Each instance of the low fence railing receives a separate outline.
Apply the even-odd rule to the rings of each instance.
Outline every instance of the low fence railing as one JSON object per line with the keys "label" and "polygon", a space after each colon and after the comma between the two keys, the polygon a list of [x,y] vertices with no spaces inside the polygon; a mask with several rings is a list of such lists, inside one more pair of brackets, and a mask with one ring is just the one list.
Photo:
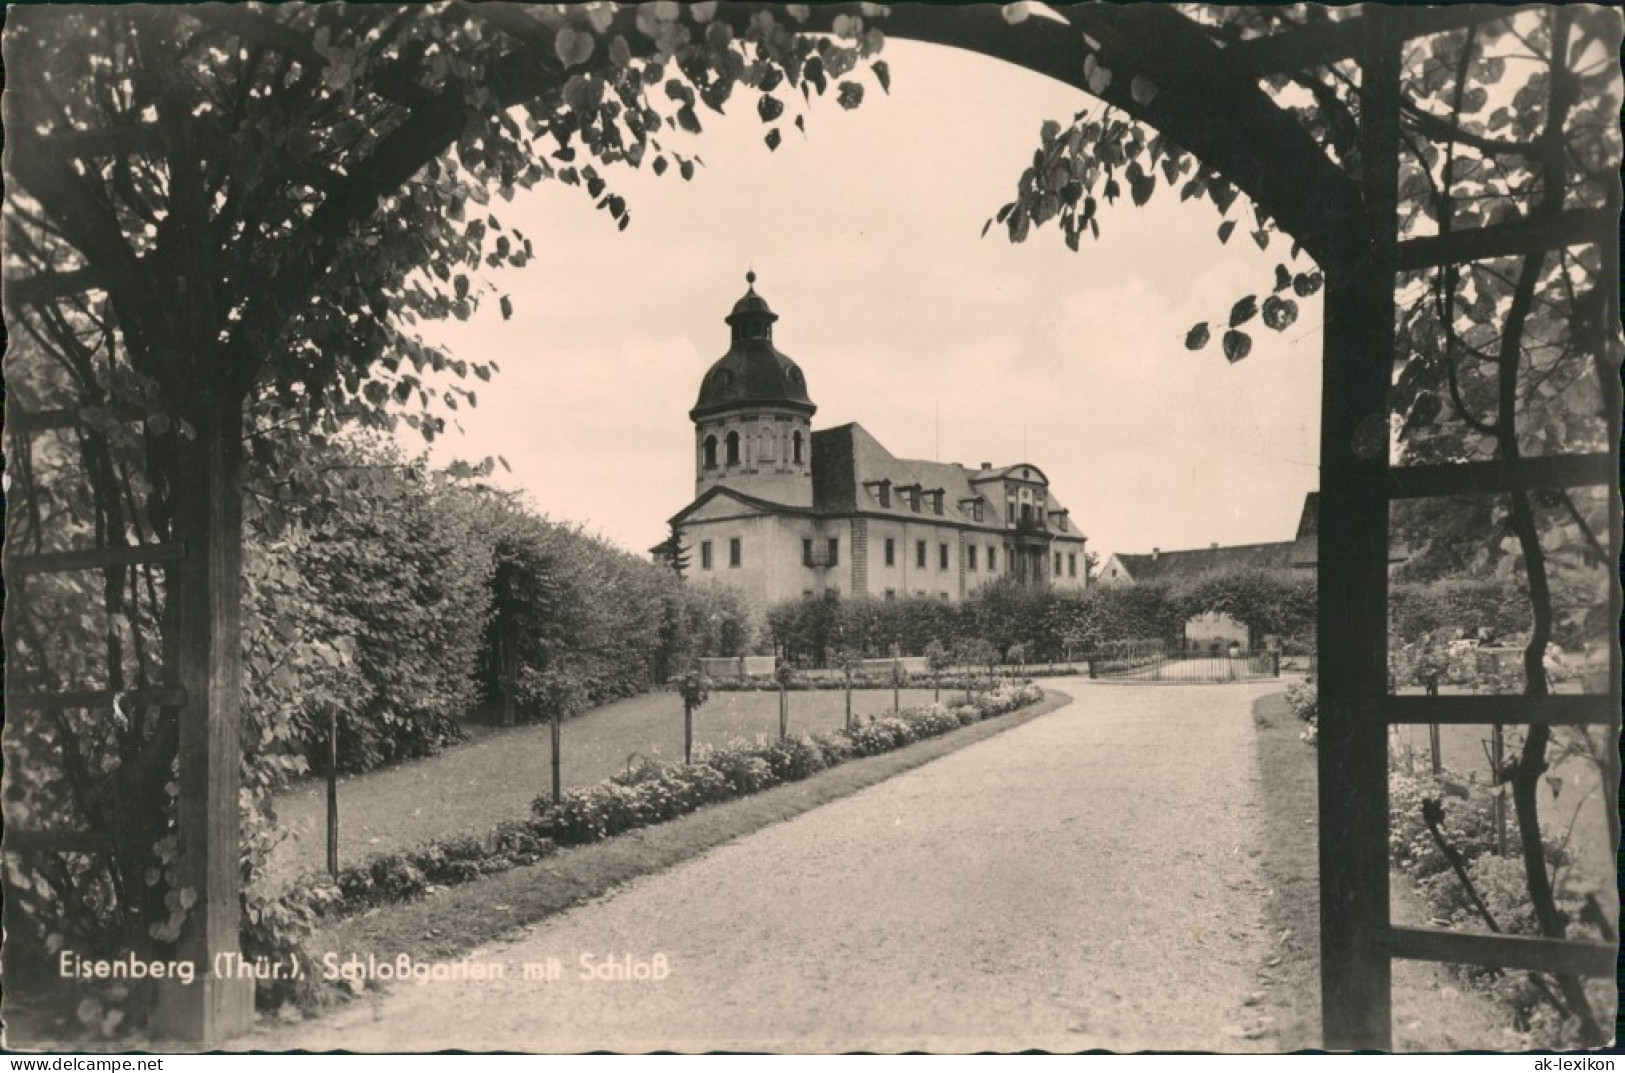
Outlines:
{"label": "low fence railing", "polygon": [[1090,660],[1090,677],[1098,679],[1129,682],[1223,682],[1279,678],[1282,672],[1282,657],[1277,651],[1251,652],[1236,650],[1216,654],[1168,652],[1151,649],[1106,652]]}

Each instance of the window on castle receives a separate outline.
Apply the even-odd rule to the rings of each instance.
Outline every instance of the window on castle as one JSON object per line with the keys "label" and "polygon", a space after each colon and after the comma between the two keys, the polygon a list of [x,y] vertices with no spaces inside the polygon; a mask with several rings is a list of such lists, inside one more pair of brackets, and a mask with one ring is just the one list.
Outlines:
{"label": "window on castle", "polygon": [[916,546],[916,562],[917,568],[924,569],[927,564],[927,545],[925,540],[918,540]]}
{"label": "window on castle", "polygon": [[1077,558],[1076,553],[1068,553],[1068,577],[1077,577]]}
{"label": "window on castle", "polygon": [[740,461],[740,435],[735,431],[730,431],[726,438],[726,465],[738,465]]}
{"label": "window on castle", "polygon": [[1058,577],[1061,573],[1062,567],[1062,555],[1060,552],[1056,552],[1054,556],[1054,575]]}
{"label": "window on castle", "polygon": [[989,571],[996,571],[997,567],[997,549],[994,545],[989,545],[987,551],[987,565]]}
{"label": "window on castle", "polygon": [[740,567],[742,560],[742,538],[735,537],[730,539],[729,544],[729,563],[730,567]]}
{"label": "window on castle", "polygon": [[966,549],[967,557],[967,569],[973,571],[978,570],[977,559],[977,547],[974,545],[968,545]]}
{"label": "window on castle", "polygon": [[705,469],[714,469],[717,465],[717,439],[714,435],[710,435],[705,438],[703,446],[703,465]]}
{"label": "window on castle", "polygon": [[829,538],[827,542],[827,555],[828,561],[827,565],[831,567],[837,566],[839,562],[839,538]]}
{"label": "window on castle", "polygon": [[895,567],[895,551],[896,553],[895,539],[889,537],[885,539],[884,552],[884,558],[885,566],[890,567]]}
{"label": "window on castle", "polygon": [[799,464],[803,463],[803,438],[801,432],[798,430],[792,434],[792,443],[793,459],[794,463]]}
{"label": "window on castle", "polygon": [[713,569],[713,546],[711,541],[702,541],[700,548],[701,569],[705,570],[709,570]]}
{"label": "window on castle", "polygon": [[809,567],[813,566],[813,540],[810,538],[803,538],[803,565]]}
{"label": "window on castle", "polygon": [[945,571],[949,569],[949,545],[942,542],[939,546],[939,569]]}
{"label": "window on castle", "polygon": [[1007,520],[1013,523],[1015,520],[1015,503],[1012,501],[1007,501]]}
{"label": "window on castle", "polygon": [[888,602],[895,602],[897,594],[895,589],[889,588],[884,591],[884,599]]}

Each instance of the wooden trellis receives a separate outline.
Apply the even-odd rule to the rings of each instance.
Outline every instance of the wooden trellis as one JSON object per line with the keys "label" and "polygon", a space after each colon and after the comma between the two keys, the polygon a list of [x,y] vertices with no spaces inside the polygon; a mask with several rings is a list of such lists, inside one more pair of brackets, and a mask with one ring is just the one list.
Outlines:
{"label": "wooden trellis", "polygon": [[[1326,281],[1322,403],[1319,583],[1321,961],[1325,1043],[1328,1048],[1386,1048],[1390,1043],[1389,968],[1396,956],[1606,976],[1617,962],[1614,947],[1556,940],[1474,935],[1394,927],[1388,905],[1387,734],[1392,725],[1423,723],[1575,724],[1606,727],[1617,744],[1620,668],[1617,644],[1611,654],[1612,685],[1608,696],[1396,697],[1387,693],[1387,583],[1390,503],[1398,499],[1593,486],[1609,488],[1611,549],[1621,545],[1617,462],[1611,453],[1398,468],[1356,450],[1363,420],[1385,413],[1395,360],[1396,282],[1401,273],[1582,243],[1601,248],[1604,280],[1618,277],[1617,197],[1603,209],[1557,206],[1498,224],[1427,238],[1402,238],[1397,208],[1401,49],[1419,38],[1515,16],[1520,10],[1463,5],[1410,9],[1368,6],[1345,18],[1300,25],[1221,44],[1167,5],[1088,4],[1013,23],[993,5],[949,9],[900,4],[877,21],[889,36],[967,49],[1088,90],[1083,61],[1091,55],[1122,75],[1096,94],[1126,114],[1163,132],[1227,177],[1321,264]],[[175,564],[182,636],[176,640],[176,683],[141,699],[182,708],[182,842],[202,909],[183,933],[184,954],[204,963],[237,948],[237,741],[242,673],[238,655],[241,397],[227,394],[216,405],[206,394],[177,409],[199,432],[182,461],[184,485],[200,502],[168,547],[8,556],[7,576],[166,558]],[[75,187],[73,162],[164,150],[166,133],[154,125],[42,137],[25,126],[14,131],[11,182],[87,222],[100,210]],[[1361,90],[1357,169],[1344,169],[1262,90],[1260,79],[1342,62],[1357,65]],[[542,92],[556,72],[551,33],[500,3],[471,10],[520,44],[495,73],[492,106],[504,108]],[[9,309],[107,286],[118,274],[144,270],[139,258],[118,261],[72,228],[85,262],[76,268],[6,282]],[[392,144],[389,176],[404,177],[446,150],[464,121],[458,108],[431,100],[402,125],[417,140]],[[247,1026],[242,987],[194,990],[170,1021],[178,1035],[211,1043]],[[197,17],[317,70],[327,59],[269,13],[240,9],[199,9]],[[106,690],[53,696],[8,695],[8,709],[111,703]],[[367,211],[393,187],[358,168],[355,211]],[[716,17],[740,28],[768,4],[724,3]],[[1602,378],[1612,443],[1619,439],[1617,384]],[[807,29],[825,29],[854,5],[815,7]],[[1139,100],[1129,87],[1135,73],[1162,87],[1153,100]],[[58,427],[56,417],[21,415],[28,428]],[[631,12],[621,12],[615,29],[633,33]],[[21,848],[28,836],[7,831],[8,847]],[[1618,324],[1617,298],[1610,302],[1605,324]],[[12,18],[49,18],[49,12],[22,11]]]}

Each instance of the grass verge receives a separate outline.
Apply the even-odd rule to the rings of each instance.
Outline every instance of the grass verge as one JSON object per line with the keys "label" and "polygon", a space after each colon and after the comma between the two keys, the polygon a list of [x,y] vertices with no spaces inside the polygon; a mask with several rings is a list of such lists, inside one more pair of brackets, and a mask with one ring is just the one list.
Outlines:
{"label": "grass verge", "polygon": [[[1317,750],[1298,739],[1303,726],[1288,709],[1284,694],[1272,694],[1256,700],[1253,711],[1260,774],[1264,797],[1264,849],[1260,862],[1272,890],[1266,905],[1277,949],[1260,972],[1260,991],[1255,994],[1256,1005],[1272,1022],[1269,1037],[1282,1051],[1322,1047],[1320,1001],[1317,773]],[[1428,1052],[1517,1047],[1517,1038],[1508,1021],[1486,1001],[1463,989],[1463,982],[1442,965],[1395,960],[1392,971],[1393,1041],[1395,1051]],[[1391,915],[1397,924],[1421,925],[1422,913],[1403,879],[1390,875]]]}
{"label": "grass verge", "polygon": [[633,879],[671,867],[715,847],[843,797],[1071,703],[1067,694],[1050,689],[1042,700],[1026,708],[873,757],[855,759],[807,778],[586,846],[563,850],[540,863],[441,891],[426,898],[350,917],[318,932],[307,947],[318,954],[398,956],[402,952],[421,962],[458,957],[484,942],[521,935],[524,928],[555,913],[600,896]]}
{"label": "grass verge", "polygon": [[[340,863],[347,866],[376,855],[462,834],[484,834],[497,820],[528,817],[532,799],[547,790],[550,779],[550,729],[545,723],[509,728],[470,728],[472,740],[434,756],[339,780]],[[568,720],[562,725],[561,780],[565,789],[595,784],[625,769],[630,757],[682,757],[682,706],[675,693],[659,691],[617,701]],[[288,837],[277,846],[265,870],[268,889],[276,889],[302,873],[321,871],[325,860],[325,787],[320,779],[307,779],[276,795],[277,820]],[[777,737],[779,695],[775,692],[718,692],[694,716],[695,745],[723,746],[732,738]],[[791,735],[833,730],[846,722],[843,691],[793,691],[790,696]],[[854,691],[854,714],[878,717],[892,712],[893,692],[887,689]],[[935,694],[930,688],[901,690],[903,708],[929,704]]]}

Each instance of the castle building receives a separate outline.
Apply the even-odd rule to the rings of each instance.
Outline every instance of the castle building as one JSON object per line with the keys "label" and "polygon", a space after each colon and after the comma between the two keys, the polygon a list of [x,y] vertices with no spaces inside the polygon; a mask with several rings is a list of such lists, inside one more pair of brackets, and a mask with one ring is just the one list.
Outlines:
{"label": "castle building", "polygon": [[810,422],[816,410],[800,367],[774,346],[775,313],[755,290],[751,272],[748,290],[730,312],[731,346],[706,372],[690,416],[694,424],[695,498],[669,521],[688,558],[690,578],[728,582],[760,606],[787,599],[833,593],[890,599],[917,595],[957,602],[982,585],[999,578],[1080,590],[1088,585],[1084,535],[1051,491],[1045,473],[1032,463],[980,467],[896,458],[858,423],[814,431]]}

